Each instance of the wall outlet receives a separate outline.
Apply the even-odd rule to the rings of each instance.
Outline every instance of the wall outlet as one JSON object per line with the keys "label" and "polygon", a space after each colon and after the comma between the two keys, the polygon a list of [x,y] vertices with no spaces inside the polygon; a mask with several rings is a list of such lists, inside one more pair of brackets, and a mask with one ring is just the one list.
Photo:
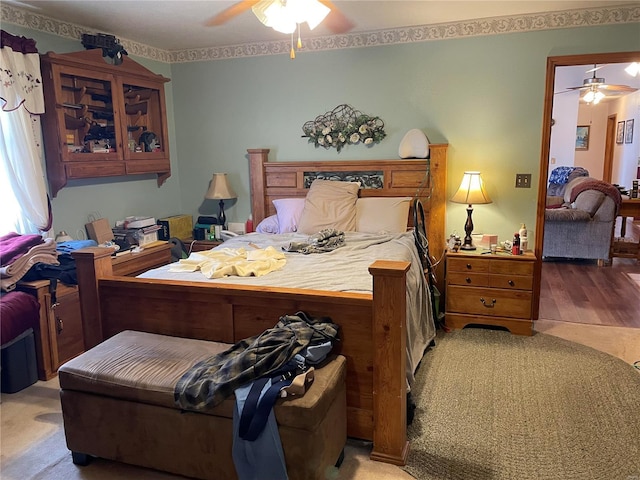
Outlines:
{"label": "wall outlet", "polygon": [[516,180],[515,187],[518,188],[531,188],[531,174],[516,174]]}

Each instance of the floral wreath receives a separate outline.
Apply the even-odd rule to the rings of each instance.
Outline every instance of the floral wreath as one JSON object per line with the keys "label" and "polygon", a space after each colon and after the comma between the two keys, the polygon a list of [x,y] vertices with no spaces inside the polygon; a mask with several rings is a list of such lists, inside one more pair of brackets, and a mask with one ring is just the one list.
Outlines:
{"label": "floral wreath", "polygon": [[308,138],[308,142],[313,144],[317,147],[321,146],[326,149],[335,147],[339,153],[345,145],[361,143],[370,146],[379,143],[386,135],[382,119],[364,114],[348,105],[343,104],[336,107],[331,111],[317,117],[313,120],[305,123],[302,128],[304,134],[301,138]]}

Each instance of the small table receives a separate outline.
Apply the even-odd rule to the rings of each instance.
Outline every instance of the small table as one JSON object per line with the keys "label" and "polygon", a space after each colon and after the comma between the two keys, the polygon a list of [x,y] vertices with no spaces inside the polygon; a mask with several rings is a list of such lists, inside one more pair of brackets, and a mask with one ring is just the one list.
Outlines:
{"label": "small table", "polygon": [[221,240],[194,240],[190,238],[182,240],[187,248],[189,253],[209,250],[222,244],[224,242]]}
{"label": "small table", "polygon": [[640,259],[640,242],[625,241],[626,231],[626,218],[629,217],[635,218],[640,217],[640,199],[636,198],[632,199],[623,199],[621,205],[618,215],[622,218],[620,238],[615,238],[612,243],[611,252],[611,257],[633,258]]}
{"label": "small table", "polygon": [[506,328],[514,334],[533,335],[533,287],[534,267],[536,258],[532,251],[528,251],[521,255],[512,255],[500,252],[493,254],[479,250],[473,251],[446,252],[446,262],[445,325],[450,328],[460,329],[470,324],[492,325]]}

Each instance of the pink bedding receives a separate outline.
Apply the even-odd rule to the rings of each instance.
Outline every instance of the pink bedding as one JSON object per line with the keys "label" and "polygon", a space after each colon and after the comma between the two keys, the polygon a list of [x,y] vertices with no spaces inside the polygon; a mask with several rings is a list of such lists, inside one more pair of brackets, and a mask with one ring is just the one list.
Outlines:
{"label": "pink bedding", "polygon": [[40,305],[36,298],[25,292],[14,291],[3,295],[0,300],[0,344],[3,345],[9,342],[30,328],[36,329],[39,323],[39,315]]}

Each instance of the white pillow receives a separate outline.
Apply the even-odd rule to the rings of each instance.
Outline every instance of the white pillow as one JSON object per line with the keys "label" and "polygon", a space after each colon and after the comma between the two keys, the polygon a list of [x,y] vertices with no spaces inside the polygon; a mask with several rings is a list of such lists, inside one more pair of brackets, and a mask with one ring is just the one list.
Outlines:
{"label": "white pillow", "polygon": [[356,231],[366,233],[402,233],[407,231],[408,219],[411,197],[366,197],[364,198],[358,198],[356,202]]}
{"label": "white pillow", "polygon": [[276,212],[278,224],[278,233],[287,233],[296,232],[298,229],[298,225],[305,203],[305,198],[301,197],[302,198],[291,198],[277,199],[272,201],[276,209]]}
{"label": "white pillow", "polygon": [[278,222],[277,215],[272,215],[265,218],[257,225],[256,230],[257,233],[262,233],[275,234],[279,233],[279,226]]}
{"label": "white pillow", "polygon": [[306,197],[303,211],[298,226],[298,232],[306,234],[314,234],[324,229],[332,228],[341,231],[356,231],[356,211],[355,206],[360,186],[359,182],[347,182],[315,179],[311,185]]}

